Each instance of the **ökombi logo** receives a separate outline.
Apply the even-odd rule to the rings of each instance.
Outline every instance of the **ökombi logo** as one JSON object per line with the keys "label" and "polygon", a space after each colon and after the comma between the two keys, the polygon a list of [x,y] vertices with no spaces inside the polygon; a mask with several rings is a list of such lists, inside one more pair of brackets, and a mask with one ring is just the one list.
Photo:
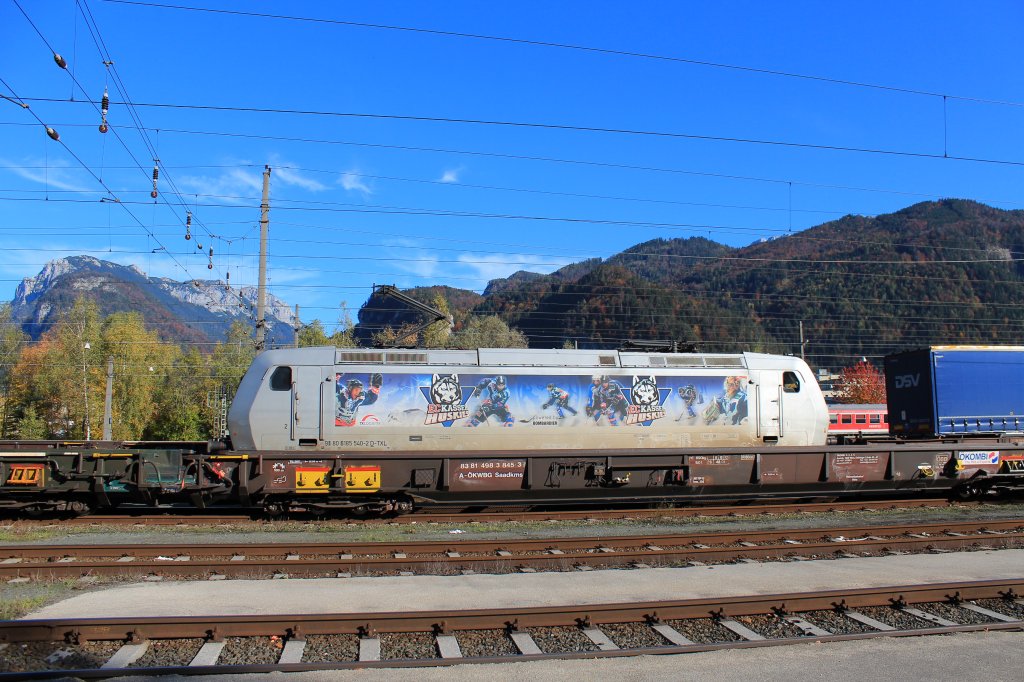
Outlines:
{"label": "\u00f6kombi logo", "polygon": [[997,465],[1000,461],[1000,453],[997,451],[962,451],[957,454],[957,459],[964,465],[973,465],[977,466],[986,465]]}

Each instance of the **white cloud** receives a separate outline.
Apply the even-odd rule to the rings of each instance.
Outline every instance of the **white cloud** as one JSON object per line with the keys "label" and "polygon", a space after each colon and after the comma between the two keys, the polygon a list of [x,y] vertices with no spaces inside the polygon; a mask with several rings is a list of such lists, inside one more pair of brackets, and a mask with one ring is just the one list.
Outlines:
{"label": "white cloud", "polygon": [[[216,196],[230,203],[248,203],[262,195],[263,171],[259,165],[247,160],[229,160],[227,164],[235,167],[227,168],[218,175],[186,175],[176,180],[184,193],[195,193]],[[329,189],[327,185],[307,176],[286,161],[271,155],[271,183],[283,186],[297,187],[312,192],[320,192]]]}
{"label": "white cloud", "polygon": [[365,183],[361,175],[354,171],[350,171],[343,174],[339,180],[339,182],[345,190],[356,191],[368,195],[373,193],[372,189]]}
{"label": "white cloud", "polygon": [[85,193],[98,191],[103,188],[97,186],[85,186],[75,181],[72,177],[74,169],[69,168],[66,164],[58,162],[51,162],[47,164],[44,160],[36,159],[27,159],[23,165],[15,164],[5,159],[0,158],[0,165],[4,166],[9,171],[22,178],[51,189]]}
{"label": "white cloud", "polygon": [[472,270],[482,279],[488,280],[507,277],[516,272],[522,270],[544,274],[552,272],[575,261],[568,258],[564,259],[530,254],[481,254],[463,253],[456,259],[461,263]]}
{"label": "white cloud", "polygon": [[227,202],[236,203],[250,203],[253,197],[259,197],[262,190],[262,181],[261,172],[253,170],[238,168],[231,168],[216,176],[208,176],[184,175],[177,179],[177,183],[185,194],[199,194],[218,197]]}
{"label": "white cloud", "polygon": [[295,169],[284,167],[272,169],[272,177],[283,184],[295,186],[314,192],[318,192],[326,190],[327,186],[313,179],[303,176],[300,172]]}
{"label": "white cloud", "polygon": [[425,245],[419,240],[405,239],[386,239],[382,245],[385,249],[385,253],[394,260],[390,263],[398,269],[420,277],[428,278],[437,276],[442,271],[440,257],[421,250]]}
{"label": "white cloud", "polygon": [[445,251],[435,252],[431,243],[419,240],[398,238],[385,240],[382,244],[384,255],[390,257],[392,266],[399,270],[430,281],[417,281],[415,285],[438,284],[448,284],[459,287],[466,287],[468,282],[474,282],[473,286],[495,279],[507,277],[520,270],[546,274],[573,263],[575,259],[532,254],[505,254],[464,252],[456,253]]}
{"label": "white cloud", "polygon": [[329,189],[326,185],[305,175],[301,168],[296,168],[297,164],[291,163],[276,154],[270,154],[270,164],[272,173],[271,182],[279,182],[283,185],[299,187],[312,192],[320,192]]}
{"label": "white cloud", "polygon": [[439,181],[443,183],[459,183],[459,175],[462,169],[458,168],[456,169],[446,169],[443,173]]}

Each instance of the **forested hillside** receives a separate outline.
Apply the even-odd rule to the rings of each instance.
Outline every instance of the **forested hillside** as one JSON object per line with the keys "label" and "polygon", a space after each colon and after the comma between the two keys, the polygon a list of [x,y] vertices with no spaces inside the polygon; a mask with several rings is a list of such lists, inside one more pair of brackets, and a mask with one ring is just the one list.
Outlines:
{"label": "forested hillside", "polygon": [[[522,272],[490,283],[477,303],[469,292],[444,292],[459,325],[470,315],[496,315],[524,333],[534,347],[616,347],[628,340],[662,339],[693,343],[706,350],[800,353],[800,322],[804,326],[805,352],[814,365],[840,367],[861,356],[876,357],[895,350],[945,343],[1019,343],[1024,327],[1024,307],[1019,302],[1024,292],[1024,212],[1000,210],[972,201],[954,199],[916,204],[895,213],[873,217],[849,216],[801,232],[735,249],[703,238],[660,239],[642,243],[602,261],[594,259],[573,264],[548,275]],[[388,325],[416,319],[391,307]],[[374,326],[369,304],[360,317],[369,331]]]}

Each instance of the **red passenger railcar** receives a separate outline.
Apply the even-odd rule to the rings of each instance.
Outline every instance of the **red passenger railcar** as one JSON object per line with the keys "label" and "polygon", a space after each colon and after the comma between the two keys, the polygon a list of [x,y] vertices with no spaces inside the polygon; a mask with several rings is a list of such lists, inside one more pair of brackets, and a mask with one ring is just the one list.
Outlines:
{"label": "red passenger railcar", "polygon": [[885,404],[828,404],[829,418],[828,438],[831,443],[843,444],[872,439],[885,438],[889,436],[889,427],[887,407]]}

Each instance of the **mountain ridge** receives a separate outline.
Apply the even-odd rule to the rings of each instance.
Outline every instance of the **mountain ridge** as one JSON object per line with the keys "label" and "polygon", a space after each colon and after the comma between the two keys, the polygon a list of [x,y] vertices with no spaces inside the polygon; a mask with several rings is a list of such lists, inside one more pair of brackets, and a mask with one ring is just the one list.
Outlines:
{"label": "mountain ridge", "polygon": [[[133,310],[141,312],[146,322],[164,339],[187,343],[208,343],[223,340],[234,320],[250,320],[257,294],[256,287],[232,288],[221,282],[209,280],[193,280],[183,282],[161,277],[151,277],[135,265],[125,266],[89,256],[71,256],[48,262],[37,276],[22,279],[10,304],[12,317],[34,341],[51,327],[64,309],[69,308],[80,295],[95,301],[101,315]],[[286,303],[273,296],[268,296],[267,317],[268,334],[275,344],[292,343],[294,315]]]}

